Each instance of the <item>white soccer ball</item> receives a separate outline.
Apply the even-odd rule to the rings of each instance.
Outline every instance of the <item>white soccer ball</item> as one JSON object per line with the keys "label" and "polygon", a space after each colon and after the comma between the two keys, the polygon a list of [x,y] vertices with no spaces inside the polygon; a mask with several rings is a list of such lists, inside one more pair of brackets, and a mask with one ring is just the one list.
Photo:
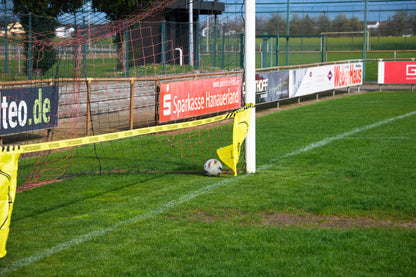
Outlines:
{"label": "white soccer ball", "polygon": [[215,159],[210,159],[205,162],[204,167],[205,174],[209,176],[216,176],[220,175],[222,170],[222,166],[221,162]]}

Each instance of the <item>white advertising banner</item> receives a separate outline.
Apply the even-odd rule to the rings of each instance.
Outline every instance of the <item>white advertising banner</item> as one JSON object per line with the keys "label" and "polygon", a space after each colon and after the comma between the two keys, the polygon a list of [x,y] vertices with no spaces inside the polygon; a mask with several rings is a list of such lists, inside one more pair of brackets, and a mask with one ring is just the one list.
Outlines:
{"label": "white advertising banner", "polygon": [[315,93],[323,91],[332,90],[338,88],[347,87],[362,84],[362,71],[363,65],[362,61],[357,63],[353,63],[330,65],[315,67],[296,69],[289,71],[289,97],[291,98]]}

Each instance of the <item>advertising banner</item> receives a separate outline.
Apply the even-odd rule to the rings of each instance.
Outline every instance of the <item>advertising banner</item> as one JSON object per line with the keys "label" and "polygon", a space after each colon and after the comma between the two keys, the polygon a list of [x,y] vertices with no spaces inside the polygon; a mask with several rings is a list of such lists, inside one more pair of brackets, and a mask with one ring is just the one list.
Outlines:
{"label": "advertising banner", "polygon": [[289,98],[306,95],[328,90],[362,84],[362,73],[363,63],[350,63],[346,64],[327,65],[323,66],[289,70]]}
{"label": "advertising banner", "polygon": [[359,63],[355,63],[341,64],[333,65],[334,69],[334,78],[333,76],[334,84],[334,88],[339,88],[352,86],[357,85],[362,85],[363,83],[363,63],[361,62]]}
{"label": "advertising banner", "polygon": [[58,123],[58,114],[59,90],[57,86],[51,86],[49,87],[28,88],[6,89],[0,90],[0,101],[1,105],[0,118],[0,136],[5,135],[50,128],[57,127]]}
{"label": "advertising banner", "polygon": [[289,97],[288,84],[289,75],[289,71],[279,71],[275,72],[268,72],[260,73],[256,74],[255,78],[256,82],[256,103],[268,102],[277,100],[287,98]]}
{"label": "advertising banner", "polygon": [[416,62],[404,61],[402,62],[378,62],[378,84],[416,84]]}
{"label": "advertising banner", "polygon": [[163,122],[180,119],[212,113],[241,107],[241,87],[242,83],[240,75],[239,76],[225,77],[205,79],[166,83],[160,84],[159,122]]}

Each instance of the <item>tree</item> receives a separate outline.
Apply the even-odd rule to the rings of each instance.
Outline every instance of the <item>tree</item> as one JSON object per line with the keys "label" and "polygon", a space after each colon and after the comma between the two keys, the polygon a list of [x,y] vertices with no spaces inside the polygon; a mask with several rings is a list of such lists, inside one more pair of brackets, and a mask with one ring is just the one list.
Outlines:
{"label": "tree", "polygon": [[316,23],[315,22],[307,13],[306,15],[302,20],[302,29],[303,29],[302,33],[305,34],[312,34],[316,33],[315,30]]}
{"label": "tree", "polygon": [[342,32],[351,31],[351,27],[350,20],[343,14],[338,14],[335,19],[331,22],[332,27],[332,31],[337,32]]}
{"label": "tree", "polygon": [[411,29],[411,33],[409,34],[414,35],[416,34],[416,12],[412,12],[409,17],[409,22],[411,26],[410,25]]}
{"label": "tree", "polygon": [[329,20],[328,16],[324,13],[319,16],[317,23],[318,23],[318,27],[319,33],[328,32],[329,32],[330,21]]}
{"label": "tree", "polygon": [[[33,43],[32,54],[36,62],[32,63],[32,70],[39,75],[42,75],[50,69],[57,60],[56,50],[53,47],[52,42],[55,37],[55,30],[58,25],[57,17],[65,13],[71,13],[80,8],[84,4],[86,0],[40,0],[36,1],[30,0],[13,0],[14,12],[19,14],[20,21],[25,30],[29,31],[29,13],[31,13],[32,39]],[[28,42],[25,42],[25,50],[28,62],[29,58]]]}
{"label": "tree", "polygon": [[97,11],[105,13],[107,18],[112,21],[118,20],[131,14],[135,11],[143,7],[152,1],[150,0],[123,0],[119,1],[109,0],[92,0],[92,8]]}
{"label": "tree", "polygon": [[244,24],[243,20],[239,17],[234,17],[236,18],[231,18],[225,23],[227,31],[235,31],[236,33],[240,33],[244,32]]}
{"label": "tree", "polygon": [[408,25],[408,15],[407,11],[397,11],[393,16],[393,21],[394,19],[396,29],[395,30],[395,35],[402,35],[406,34]]}
{"label": "tree", "polygon": [[388,17],[388,19],[385,23],[380,26],[380,33],[385,36],[391,36],[396,35],[395,32],[395,22],[390,19],[392,18]]}
{"label": "tree", "polygon": [[270,19],[265,16],[257,16],[256,19],[256,24],[257,26],[256,31],[256,35],[262,35],[267,32],[268,33],[270,34],[266,28],[267,21],[268,23]]}
{"label": "tree", "polygon": [[351,31],[363,31],[364,29],[364,22],[359,19],[358,17],[354,16],[353,16],[350,21],[351,27]]}
{"label": "tree", "polygon": [[[106,14],[107,19],[114,21],[122,19],[122,18],[132,14],[134,12],[150,3],[153,0],[123,0],[119,1],[109,0],[92,0],[92,7],[95,11],[102,12]],[[125,30],[116,33],[114,40],[117,46],[117,52],[118,56],[117,69],[119,71],[126,71],[125,48]]]}
{"label": "tree", "polygon": [[298,14],[293,14],[289,24],[290,32],[290,34],[301,34],[302,32],[302,23],[301,19]]}
{"label": "tree", "polygon": [[[263,19],[263,23],[256,23],[256,25],[263,29],[257,31],[257,33],[262,34],[266,32],[270,35],[285,34],[286,32],[286,23],[279,14],[275,14],[270,17],[271,18],[266,18],[265,16],[259,17]],[[260,22],[258,18],[257,17],[257,22]]]}

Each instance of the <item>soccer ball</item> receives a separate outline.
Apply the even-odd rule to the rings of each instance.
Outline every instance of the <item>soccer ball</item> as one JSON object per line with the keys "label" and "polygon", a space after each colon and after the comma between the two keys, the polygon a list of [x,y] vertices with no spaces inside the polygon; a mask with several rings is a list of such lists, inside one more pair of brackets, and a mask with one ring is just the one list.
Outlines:
{"label": "soccer ball", "polygon": [[215,159],[210,159],[205,162],[204,167],[205,174],[209,176],[216,176],[220,175],[222,170],[222,166],[221,162]]}

